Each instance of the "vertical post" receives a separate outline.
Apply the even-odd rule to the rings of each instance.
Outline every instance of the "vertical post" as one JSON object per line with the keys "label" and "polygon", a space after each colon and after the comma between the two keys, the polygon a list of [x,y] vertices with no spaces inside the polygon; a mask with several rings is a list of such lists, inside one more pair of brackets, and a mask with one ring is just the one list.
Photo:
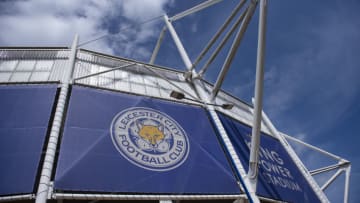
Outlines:
{"label": "vertical post", "polygon": [[258,164],[260,139],[260,135],[262,115],[262,107],[263,87],[264,69],[265,47],[266,20],[266,16],[267,0],[260,0],[260,9],[258,31],[258,41],[257,56],[256,71],[255,92],[255,96],[254,115],[252,132],[249,165],[248,175],[255,191],[256,191],[257,180],[258,172]]}
{"label": "vertical post", "polygon": [[76,57],[78,41],[79,38],[77,34],[76,34],[73,41],[69,58],[69,62],[67,67],[68,69],[65,76],[61,86],[60,94],[58,99],[54,117],[50,133],[50,137],[48,143],[46,151],[38,188],[36,198],[36,203],[46,203],[48,196],[51,178],[53,166],[54,166],[54,162],[59,135],[61,128],[67,98],[69,86],[71,83],[72,74],[74,69]]}
{"label": "vertical post", "polygon": [[190,59],[177,34],[169,19],[167,15],[164,15],[164,20],[169,31],[174,41],[182,59],[187,69],[187,70],[191,70],[192,64]]}
{"label": "vertical post", "polygon": [[344,196],[344,203],[348,203],[349,186],[350,182],[350,177],[351,165],[348,165],[347,169],[346,167],[345,180]]}

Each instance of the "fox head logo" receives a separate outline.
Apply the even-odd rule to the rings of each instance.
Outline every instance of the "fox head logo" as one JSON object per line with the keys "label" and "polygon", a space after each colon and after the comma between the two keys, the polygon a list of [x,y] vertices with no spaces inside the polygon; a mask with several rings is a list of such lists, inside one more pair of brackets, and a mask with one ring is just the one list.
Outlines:
{"label": "fox head logo", "polygon": [[166,136],[164,132],[164,125],[160,124],[159,125],[149,124],[143,124],[146,122],[136,121],[136,129],[135,131],[137,135],[138,133],[139,139],[138,138],[136,142],[137,142],[138,146],[144,150],[148,150],[161,152],[165,152],[169,150],[169,144],[166,140]]}
{"label": "fox head logo", "polygon": [[142,124],[141,122],[138,122],[136,123],[139,130],[138,131],[139,136],[140,136],[145,140],[149,142],[150,144],[154,146],[160,142],[165,138],[165,136],[163,132],[164,128],[164,126],[160,124],[159,126],[147,125]]}

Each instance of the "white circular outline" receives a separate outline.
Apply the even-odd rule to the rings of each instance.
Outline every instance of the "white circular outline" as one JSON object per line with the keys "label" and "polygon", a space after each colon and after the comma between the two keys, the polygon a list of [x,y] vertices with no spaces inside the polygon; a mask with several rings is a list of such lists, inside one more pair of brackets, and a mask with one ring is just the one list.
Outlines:
{"label": "white circular outline", "polygon": [[[137,166],[147,170],[156,171],[161,171],[159,172],[165,171],[169,171],[174,169],[182,165],[187,159],[190,152],[190,143],[185,130],[182,127],[177,121],[167,114],[159,111],[155,109],[144,107],[132,107],[125,109],[115,115],[111,123],[110,130],[110,136],[114,146],[119,151],[121,155],[131,163]],[[131,159],[123,152],[122,151],[118,145],[118,144],[114,137],[116,135],[113,131],[114,125],[119,116],[126,112],[135,109],[142,109],[150,111],[153,111],[161,115],[163,115],[176,124],[183,133],[184,136],[187,143],[187,151],[184,156],[182,160],[174,165],[168,168],[163,168],[159,169],[151,168],[144,166]]]}

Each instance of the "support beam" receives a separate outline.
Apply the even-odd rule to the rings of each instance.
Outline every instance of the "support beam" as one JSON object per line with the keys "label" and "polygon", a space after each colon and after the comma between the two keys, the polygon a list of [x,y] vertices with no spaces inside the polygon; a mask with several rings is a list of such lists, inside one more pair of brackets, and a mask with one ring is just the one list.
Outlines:
{"label": "support beam", "polygon": [[283,136],[288,139],[303,145],[310,148],[323,154],[335,159],[339,161],[344,159],[342,159],[342,158],[338,156],[328,152],[315,146],[311,145],[300,140],[296,138],[290,136],[283,133],[282,134]]}
{"label": "support beam", "polygon": [[202,3],[195,6],[176,15],[170,18],[170,21],[175,21],[180,19],[184,17],[199,11],[204,9],[217,3],[221,2],[223,0],[209,0],[207,1]]}
{"label": "support beam", "polygon": [[344,169],[339,169],[328,181],[324,183],[324,184],[321,188],[322,191],[325,191],[330,184],[343,172],[344,172]]}
{"label": "support beam", "polygon": [[243,20],[248,10],[248,7],[239,17],[237,20],[230,29],[223,39],[216,48],[205,64],[201,69],[198,74],[202,77],[208,68],[212,63],[222,49],[230,38],[236,29]]}
{"label": "support beam", "polygon": [[24,195],[17,195],[5,196],[1,196],[0,198],[0,202],[8,202],[13,201],[26,200],[30,200],[35,198],[35,195],[33,194],[26,194]]}
{"label": "support beam", "polygon": [[235,8],[232,12],[230,16],[228,17],[224,23],[216,33],[213,37],[208,43],[204,49],[203,49],[199,55],[195,60],[192,66],[191,70],[193,70],[197,65],[200,61],[207,53],[217,40],[220,36],[225,30],[236,15],[243,6],[245,4],[246,0],[241,0],[240,2]]}
{"label": "support beam", "polygon": [[171,85],[179,90],[184,93],[184,95],[191,97],[193,101],[195,101],[199,103],[198,98],[194,96],[187,91],[185,89],[178,85],[173,82],[164,76],[160,74],[156,71],[155,71],[151,68],[145,65],[142,66],[146,68],[155,75],[169,83]]}
{"label": "support beam", "polygon": [[165,201],[170,199],[173,200],[201,200],[222,199],[233,199],[244,198],[245,196],[244,194],[232,195],[166,195],[144,194],[93,194],[71,193],[54,193],[52,197],[55,199],[81,200],[137,200],[165,200]]}
{"label": "support beam", "polygon": [[161,31],[156,45],[153,51],[151,58],[149,62],[149,64],[154,64],[155,61],[159,51],[161,45],[163,40],[164,35],[166,31],[166,27],[164,26]]}
{"label": "support beam", "polygon": [[191,61],[190,59],[177,34],[167,15],[164,15],[164,20],[169,31],[173,39],[178,50],[187,70],[190,70],[192,65]]}
{"label": "support beam", "polygon": [[36,199],[36,203],[46,203],[48,196],[51,178],[53,168],[54,164],[55,155],[57,150],[57,144],[59,139],[59,135],[63,119],[68,93],[69,86],[72,80],[72,76],[75,65],[76,56],[77,52],[78,39],[79,39],[78,35],[76,34],[73,41],[69,58],[68,66],[65,68],[69,68],[68,69],[62,83],[60,92],[56,107],[54,118],[51,129],[50,135],[45,154],[45,156],[41,172],[39,184],[37,191]]}
{"label": "support beam", "polygon": [[350,165],[344,170],[346,170],[345,175],[345,182],[344,197],[344,203],[348,203],[349,186],[350,182],[350,177],[351,167]]}
{"label": "support beam", "polygon": [[250,21],[253,15],[257,5],[257,1],[251,1],[250,5],[246,13],[244,20],[243,20],[238,32],[236,35],[232,45],[225,60],[220,73],[215,83],[214,87],[212,91],[211,100],[213,101],[221,87],[222,84],[228,71],[233,60],[236,54],[238,48],[247,28]]}
{"label": "support beam", "polygon": [[248,175],[255,191],[256,191],[257,182],[258,174],[258,163],[259,155],[260,139],[261,123],[262,117],[263,89],[264,71],[265,49],[266,20],[267,4],[267,0],[260,0],[260,9],[258,31],[258,40],[257,57],[256,70],[255,93],[255,97],[254,114],[252,132],[250,154]]}
{"label": "support beam", "polygon": [[310,171],[311,176],[312,175],[316,175],[321,173],[330,171],[336,169],[347,167],[349,166],[350,162],[338,162],[340,163],[324,167]]}
{"label": "support beam", "polygon": [[266,16],[267,0],[260,0],[260,6],[258,38],[258,43],[256,65],[256,69],[255,92],[255,97],[254,114],[252,131],[251,138],[251,143],[249,163],[249,169],[248,174],[253,187],[256,192],[257,179],[258,177],[258,172],[260,140],[260,134],[261,128],[263,95],[264,77],[265,46],[266,22]]}

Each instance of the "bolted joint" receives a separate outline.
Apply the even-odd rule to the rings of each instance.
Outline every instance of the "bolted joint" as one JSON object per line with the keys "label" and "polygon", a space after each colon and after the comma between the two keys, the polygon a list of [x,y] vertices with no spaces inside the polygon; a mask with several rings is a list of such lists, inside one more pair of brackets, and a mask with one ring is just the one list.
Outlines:
{"label": "bolted joint", "polygon": [[258,170],[257,170],[259,166],[258,162],[250,162],[249,165],[248,177],[251,179],[256,179],[258,175]]}

